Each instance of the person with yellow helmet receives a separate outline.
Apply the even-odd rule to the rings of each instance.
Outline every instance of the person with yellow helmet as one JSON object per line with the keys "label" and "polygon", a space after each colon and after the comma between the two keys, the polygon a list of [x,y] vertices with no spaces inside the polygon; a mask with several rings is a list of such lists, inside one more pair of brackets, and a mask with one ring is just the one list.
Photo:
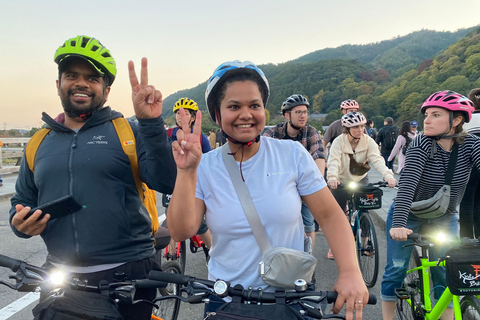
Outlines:
{"label": "person with yellow helmet", "polygon": [[[199,109],[197,104],[194,100],[187,98],[181,98],[174,104],[173,111],[175,114],[177,127],[173,128],[169,128],[167,131],[167,135],[171,140],[172,142],[177,140],[177,132],[180,128],[185,131],[185,127],[190,128],[189,132],[193,132],[193,127],[195,123],[196,118],[196,114]],[[204,218],[197,233],[205,244],[207,248],[211,248],[211,234],[206,224]],[[201,138],[202,153],[206,153],[212,150],[209,142],[207,137],[202,133]],[[185,111],[186,118],[185,123],[183,123],[180,114],[180,108],[183,108],[186,112]],[[171,195],[163,194],[164,199],[163,202],[168,208],[168,199]],[[174,246],[169,246],[169,253],[172,248]]]}
{"label": "person with yellow helmet", "polygon": [[[9,220],[13,231],[20,239],[39,235],[44,239],[48,253],[45,267],[62,269],[72,276],[95,286],[101,280],[114,281],[119,274],[127,275],[127,279],[146,279],[149,271],[159,267],[154,258],[155,252],[151,220],[139,194],[129,157],[124,151],[113,123],[124,116],[105,105],[117,72],[116,64],[109,50],[96,38],[81,35],[65,41],[56,51],[53,59],[58,66],[57,90],[64,112],[63,117],[57,117],[58,122],[44,112],[42,119],[50,130],[43,138],[35,154],[34,167],[31,171],[24,155],[16,184],[16,193],[12,199]],[[148,83],[147,58],[142,58],[140,78],[138,80],[132,60],[128,65],[134,111],[138,121],[122,121],[134,132],[135,139],[127,142],[136,147],[140,178],[151,188],[163,193],[171,193],[175,182],[176,168],[162,117],[162,94]],[[31,209],[67,195],[72,195],[81,205],[83,209],[54,220],[47,211],[40,220],[41,210],[37,210],[28,218],[24,220]],[[119,309],[123,319],[151,319],[152,306],[144,303],[130,305],[120,304]],[[136,289],[135,300],[145,299],[151,301],[156,295],[156,289]],[[47,298],[45,294],[41,294],[40,300]]]}

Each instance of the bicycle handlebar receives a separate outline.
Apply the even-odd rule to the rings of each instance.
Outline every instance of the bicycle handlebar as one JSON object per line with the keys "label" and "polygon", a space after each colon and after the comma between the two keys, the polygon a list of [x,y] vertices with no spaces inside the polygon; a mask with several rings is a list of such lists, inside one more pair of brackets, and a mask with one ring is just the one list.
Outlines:
{"label": "bicycle handlebar", "polygon": [[0,254],[0,266],[8,268],[14,272],[15,272],[20,268],[22,261],[5,256]]}
{"label": "bicycle handlebar", "polygon": [[[209,280],[197,278],[186,275],[167,273],[153,270],[148,275],[149,279],[162,282],[174,283],[186,286],[196,283],[202,284],[212,290],[217,282]],[[243,301],[271,303],[275,302],[278,296],[275,292],[263,292],[262,290],[244,289],[237,286],[229,286],[228,287],[227,295],[231,297],[237,296],[241,297]],[[333,303],[337,300],[338,293],[334,291],[286,291],[284,296],[286,300],[300,299],[304,297],[311,297],[315,296],[322,297],[326,297],[327,303]],[[370,293],[368,304],[376,304],[377,300],[375,295]]]}
{"label": "bicycle handlebar", "polygon": [[433,247],[437,243],[447,243],[455,245],[466,246],[480,246],[480,237],[477,239],[472,239],[464,237],[460,239],[457,237],[451,237],[442,239],[438,239],[436,235],[416,233],[413,233],[407,236],[408,239],[412,240],[412,243],[406,245],[403,247],[415,245],[420,247],[426,249]]}

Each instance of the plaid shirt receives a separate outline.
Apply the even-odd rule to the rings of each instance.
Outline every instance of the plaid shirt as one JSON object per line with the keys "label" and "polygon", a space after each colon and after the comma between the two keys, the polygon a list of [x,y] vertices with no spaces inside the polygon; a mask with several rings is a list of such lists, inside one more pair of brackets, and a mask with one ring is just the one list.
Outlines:
{"label": "plaid shirt", "polygon": [[[319,159],[325,159],[322,141],[321,137],[319,133],[315,128],[308,125],[301,129],[299,134],[291,140],[300,142],[307,150],[312,156],[314,160]],[[265,131],[263,135],[266,136],[278,139],[287,139],[286,134],[287,127],[288,121],[277,125]]]}

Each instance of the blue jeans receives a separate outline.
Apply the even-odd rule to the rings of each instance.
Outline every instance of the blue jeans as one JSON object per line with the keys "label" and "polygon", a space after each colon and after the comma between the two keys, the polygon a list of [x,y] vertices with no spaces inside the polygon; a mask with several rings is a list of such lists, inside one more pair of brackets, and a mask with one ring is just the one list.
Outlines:
{"label": "blue jeans", "polygon": [[[409,262],[413,246],[403,248],[403,246],[411,242],[411,239],[404,242],[393,240],[390,236],[390,230],[392,227],[393,215],[395,202],[393,202],[388,212],[386,226],[387,248],[387,261],[381,285],[381,299],[384,301],[396,301],[395,289],[400,288],[405,277]],[[442,231],[452,236],[458,236],[458,216],[455,214],[447,214],[442,217],[434,219],[419,219],[411,213],[408,218],[406,228],[413,230],[414,233],[425,233],[432,234],[436,231]],[[434,286],[446,286],[446,276],[444,267],[435,267],[431,269],[432,281]],[[429,249],[429,255],[431,262],[439,258],[444,257],[450,246],[438,246],[438,245]],[[434,298],[438,300],[444,290],[442,288],[434,290]]]}
{"label": "blue jeans", "polygon": [[302,204],[301,213],[304,226],[304,230],[306,233],[315,231],[315,224],[313,216],[306,205],[303,202]]}
{"label": "blue jeans", "polygon": [[388,153],[383,153],[381,154],[385,161],[386,166],[393,171],[394,158],[392,161],[388,161],[389,155],[390,157],[390,152]]}

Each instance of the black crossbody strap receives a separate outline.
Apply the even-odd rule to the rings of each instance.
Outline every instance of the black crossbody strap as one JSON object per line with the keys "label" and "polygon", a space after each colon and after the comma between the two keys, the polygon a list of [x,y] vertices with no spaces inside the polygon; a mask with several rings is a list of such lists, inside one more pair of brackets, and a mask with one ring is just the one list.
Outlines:
{"label": "black crossbody strap", "polygon": [[445,183],[446,185],[450,185],[452,181],[455,168],[456,164],[457,157],[458,153],[458,145],[455,141],[450,155],[450,157],[448,167],[445,179]]}

